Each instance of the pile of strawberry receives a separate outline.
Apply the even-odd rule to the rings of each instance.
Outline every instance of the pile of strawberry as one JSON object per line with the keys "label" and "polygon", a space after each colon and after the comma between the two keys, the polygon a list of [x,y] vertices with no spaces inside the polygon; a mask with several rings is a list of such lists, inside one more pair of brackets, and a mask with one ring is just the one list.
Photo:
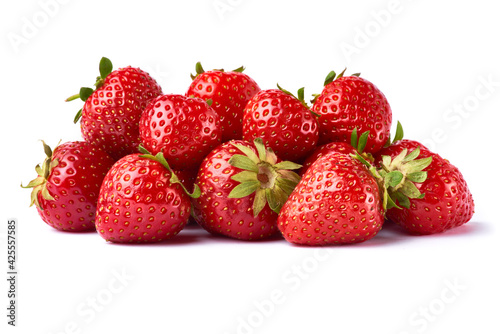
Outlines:
{"label": "pile of strawberry", "polygon": [[130,66],[113,71],[110,60],[102,57],[95,89],[84,87],[67,101],[79,99],[85,101],[74,122],[80,121],[83,140],[63,143],[53,150],[43,142],[46,158],[36,169],[38,176],[25,187],[32,188],[31,201],[47,224],[61,231],[96,231],[107,241],[122,243],[144,243],[157,242],[175,237],[192,218],[203,228],[211,233],[243,240],[259,240],[281,234],[290,243],[309,245],[349,244],[369,240],[381,230],[385,220],[394,222],[411,234],[428,234],[439,233],[464,224],[470,220],[475,209],[472,196],[460,171],[447,160],[413,140],[405,140],[399,122],[395,136],[391,141],[392,112],[386,97],[375,85],[356,74],[347,76],[330,72],[326,78],[323,91],[314,97],[311,108],[304,100],[304,90],[300,89],[296,96],[281,88],[263,90],[240,68],[233,71],[215,70],[205,72],[199,63],[186,94],[163,94],[159,85],[148,73]]}

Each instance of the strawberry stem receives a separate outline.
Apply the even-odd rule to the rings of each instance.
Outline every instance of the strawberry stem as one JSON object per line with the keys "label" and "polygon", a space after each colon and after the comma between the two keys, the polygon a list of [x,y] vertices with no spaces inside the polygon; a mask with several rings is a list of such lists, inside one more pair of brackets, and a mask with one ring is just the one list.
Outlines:
{"label": "strawberry stem", "polygon": [[[98,89],[103,85],[106,78],[112,72],[113,68],[112,62],[106,57],[102,57],[99,64],[99,70],[100,76],[98,76],[94,85]],[[66,99],[65,102],[69,102],[74,100],[81,99],[84,103],[91,96],[94,91],[94,89],[87,87],[81,87],[79,93],[71,96]],[[77,123],[81,117],[82,109],[80,109],[77,113],[74,118],[74,123]]]}

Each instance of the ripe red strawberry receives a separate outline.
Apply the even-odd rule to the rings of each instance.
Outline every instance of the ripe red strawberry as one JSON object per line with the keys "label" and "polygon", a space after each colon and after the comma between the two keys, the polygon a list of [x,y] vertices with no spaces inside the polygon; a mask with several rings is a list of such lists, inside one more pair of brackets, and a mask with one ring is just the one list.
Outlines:
{"label": "ripe red strawberry", "polygon": [[305,103],[303,98],[304,92],[303,88],[299,89],[297,98],[287,91],[283,90],[278,86],[280,89],[261,90],[252,98],[244,109],[243,122],[243,138],[248,141],[252,141],[256,138],[261,138],[266,146],[271,148],[280,158],[288,160],[299,161],[306,156],[316,147],[318,140],[318,126],[315,117]]}
{"label": "ripe red strawberry", "polygon": [[344,77],[343,72],[335,78],[335,74],[332,70],[325,80],[325,86],[321,94],[315,98],[312,111],[320,115],[318,119],[319,127],[319,143],[323,144],[336,141],[349,142],[349,136],[356,126],[360,132],[369,131],[369,136],[365,152],[374,153],[382,148],[389,138],[392,119],[392,111],[384,94],[372,83],[356,75]]}
{"label": "ripe red strawberry", "polygon": [[78,232],[95,230],[94,222],[97,200],[101,183],[114,161],[109,155],[100,148],[82,141],[64,143],[56,147],[54,151],[43,142],[44,150],[47,157],[41,166],[36,167],[38,177],[30,182],[25,188],[33,188],[31,195],[31,205],[35,204],[39,214],[44,222],[58,230]]}
{"label": "ripe red strawberry", "polygon": [[180,95],[171,94],[158,97],[150,103],[141,117],[140,126],[140,134],[143,146],[155,155],[161,151],[174,169],[197,169],[203,159],[210,151],[221,143],[221,129],[219,119],[216,113],[204,100],[197,98],[191,98]]}
{"label": "ripe red strawberry", "polygon": [[[174,237],[183,229],[189,219],[191,206],[189,197],[185,189],[171,169],[161,153],[154,156],[145,151],[143,155],[138,153],[125,156],[115,163],[104,179],[100,190],[96,218],[96,228],[98,232],[105,240],[118,243],[147,243],[158,242]],[[192,196],[197,196],[196,190]]]}
{"label": "ripe red strawberry", "polygon": [[95,85],[95,90],[84,87],[80,89],[80,93],[67,99],[69,101],[79,98],[86,102],[75,118],[75,124],[81,118],[81,130],[83,138],[87,141],[101,147],[116,159],[134,152],[138,152],[137,148],[140,143],[139,132],[139,121],[142,113],[150,101],[162,93],[160,87],[149,74],[139,69],[130,66],[113,71],[111,61],[103,57],[99,65],[100,74]]}
{"label": "ripe red strawberry", "polygon": [[243,110],[248,102],[260,89],[256,82],[246,74],[242,73],[244,67],[228,72],[221,70],[216,70],[205,72],[199,62],[196,65],[196,76],[191,75],[193,80],[185,96],[192,96],[201,98],[205,100],[212,100],[213,102],[211,106],[220,117],[222,132],[222,143],[233,139],[242,139],[242,126]]}
{"label": "ripe red strawberry", "polygon": [[[419,181],[422,174],[414,171],[413,166],[408,164],[407,160],[401,160],[400,156],[410,152],[420,151],[420,158],[427,158],[430,162],[425,172],[426,180],[418,183],[413,187],[405,187],[407,192],[416,191],[425,193],[425,196],[417,196],[417,198],[407,198],[406,193],[394,196],[396,204],[402,208],[392,208],[387,211],[387,218],[401,226],[412,234],[430,234],[439,233],[466,223],[471,219],[474,212],[474,202],[470,191],[460,171],[447,160],[429,150],[421,144],[413,140],[398,140],[388,147],[381,150],[376,156],[376,161],[384,172],[399,171],[405,179]],[[398,187],[389,187],[389,193],[393,192]]]}
{"label": "ripe red strawberry", "polygon": [[278,227],[286,240],[292,243],[304,245],[321,245],[358,243],[371,239],[380,231],[384,221],[383,199],[376,180],[362,163],[349,155],[333,151],[320,157],[309,168],[282,208],[278,220]]}
{"label": "ripe red strawberry", "polygon": [[299,171],[299,175],[303,175],[312,164],[321,157],[329,154],[335,152],[346,154],[355,154],[356,150],[353,146],[347,143],[341,142],[334,142],[322,145],[314,150],[302,163],[302,167]]}
{"label": "ripe red strawberry", "polygon": [[269,237],[278,232],[276,227],[277,213],[301,177],[290,170],[301,166],[291,162],[280,162],[274,153],[270,150],[265,148],[261,139],[257,139],[252,143],[241,140],[235,140],[224,143],[215,149],[206,157],[201,166],[196,181],[201,190],[201,196],[193,201],[195,218],[198,223],[209,232],[243,240],[257,240]]}

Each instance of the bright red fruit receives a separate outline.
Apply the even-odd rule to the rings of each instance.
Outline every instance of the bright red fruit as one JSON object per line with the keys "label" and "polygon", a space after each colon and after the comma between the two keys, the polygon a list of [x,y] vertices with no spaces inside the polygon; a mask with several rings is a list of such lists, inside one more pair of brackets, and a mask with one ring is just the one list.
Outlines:
{"label": "bright red fruit", "polygon": [[371,239],[380,231],[384,221],[384,214],[383,203],[377,182],[366,167],[359,161],[346,154],[336,152],[332,152],[322,156],[311,165],[282,208],[278,220],[278,227],[286,240],[292,243],[312,246],[336,244],[349,244],[362,242]]}
{"label": "bright red fruit", "polygon": [[385,96],[373,83],[357,76],[350,76],[344,77],[342,72],[334,81],[335,73],[331,72],[327,77],[322,93],[315,98],[312,111],[320,115],[318,119],[319,127],[319,143],[323,144],[336,141],[349,142],[349,137],[355,126],[360,133],[369,131],[368,143],[365,149],[366,153],[374,153],[381,149],[389,139],[392,120],[392,112],[389,104]]}
{"label": "bright red fruit", "polygon": [[195,220],[209,232],[243,240],[257,240],[266,238],[278,233],[276,225],[277,213],[301,177],[290,170],[301,166],[290,162],[280,162],[272,151],[266,150],[260,139],[251,143],[241,140],[235,140],[224,143],[215,149],[206,157],[201,166],[196,181],[201,190],[201,196],[193,200]]}
{"label": "bright red fruit", "polygon": [[345,154],[355,154],[356,151],[353,146],[347,143],[341,142],[333,142],[331,143],[325,144],[315,149],[302,163],[302,167],[299,171],[299,175],[303,175],[307,170],[315,161],[321,157],[332,153],[337,152]]}
{"label": "bright red fruit", "polygon": [[288,92],[280,89],[269,89],[258,92],[248,103],[244,110],[243,123],[243,138],[248,141],[252,141],[256,138],[261,138],[266,146],[272,148],[277,155],[282,159],[295,161],[299,161],[306,156],[316,147],[318,140],[318,126],[315,117],[303,101],[303,89],[299,90],[299,99]]}
{"label": "bright red fruit", "polygon": [[201,98],[205,100],[212,100],[212,107],[220,118],[222,130],[222,143],[233,139],[242,139],[242,126],[243,110],[248,102],[260,89],[256,82],[246,74],[242,73],[243,67],[227,72],[220,70],[216,70],[205,72],[200,63],[196,63],[196,76],[192,76],[193,80],[185,96],[192,96]]}
{"label": "bright red fruit", "polygon": [[41,166],[36,167],[38,177],[29,183],[25,188],[33,188],[31,196],[31,205],[35,204],[39,214],[44,222],[58,230],[78,232],[83,231],[91,231],[95,229],[94,223],[97,200],[101,183],[114,161],[109,155],[100,148],[85,142],[77,141],[75,142],[67,142],[57,146],[53,152],[47,144],[43,143],[45,152],[47,157]]}
{"label": "bright red fruit", "polygon": [[213,109],[203,99],[186,97],[182,95],[171,94],[158,97],[150,103],[142,115],[140,123],[140,134],[143,146],[155,155],[161,151],[173,169],[197,169],[202,160],[210,151],[221,143],[221,130],[219,118]]}
{"label": "bright red fruit", "polygon": [[[83,138],[90,143],[101,147],[116,159],[139,150],[137,148],[140,143],[139,132],[139,121],[144,110],[150,101],[162,93],[161,88],[153,78],[147,73],[138,68],[130,67],[130,66],[113,71],[111,62],[106,58],[102,58],[100,65],[100,71],[101,75],[96,82],[96,89],[82,88],[79,94],[69,97],[67,102],[79,98],[86,102],[81,111],[81,130]],[[75,123],[80,117],[80,112],[75,119]]]}
{"label": "bright red fruit", "polygon": [[[466,223],[472,218],[474,211],[474,202],[471,193],[463,176],[459,170],[447,160],[429,150],[417,141],[411,140],[400,140],[381,150],[376,156],[376,162],[380,165],[381,169],[389,172],[395,170],[401,172],[406,179],[412,179],[420,175],[413,175],[404,164],[393,162],[402,152],[420,150],[420,158],[432,159],[425,171],[427,178],[423,182],[415,184],[416,188],[425,195],[420,198],[414,198],[396,197],[396,202],[402,209],[392,208],[387,211],[387,218],[401,226],[412,234],[430,234],[439,233]],[[389,192],[394,189],[389,188]]]}
{"label": "bright red fruit", "polygon": [[109,171],[103,181],[99,196],[96,218],[96,228],[98,232],[105,240],[118,243],[147,243],[158,242],[174,237],[183,229],[189,219],[191,206],[189,197],[178,182],[165,160],[157,160],[151,155],[144,155],[136,153],[124,157],[115,163]]}

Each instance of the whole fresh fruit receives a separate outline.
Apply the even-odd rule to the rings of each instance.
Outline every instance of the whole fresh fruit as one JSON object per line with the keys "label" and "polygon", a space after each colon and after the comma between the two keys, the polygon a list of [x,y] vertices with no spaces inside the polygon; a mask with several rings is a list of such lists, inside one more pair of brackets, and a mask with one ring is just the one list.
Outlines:
{"label": "whole fresh fruit", "polygon": [[351,156],[335,151],[331,151],[318,158],[307,170],[299,183],[281,209],[278,220],[278,227],[286,240],[295,244],[315,246],[337,244],[349,244],[362,242],[373,238],[380,230],[384,222],[384,212],[382,195],[377,182],[366,166]]}
{"label": "whole fresh fruit", "polygon": [[197,169],[203,159],[210,151],[221,143],[221,130],[219,118],[213,109],[203,100],[199,98],[192,98],[181,95],[170,94],[160,96],[151,102],[142,115],[140,122],[140,136],[144,147],[153,154],[162,153],[173,169]]}
{"label": "whole fresh fruit", "polygon": [[86,102],[75,118],[75,123],[81,118],[81,130],[83,138],[87,141],[102,148],[116,159],[134,152],[138,152],[137,148],[140,143],[139,132],[139,122],[142,114],[149,102],[162,93],[161,88],[153,78],[147,73],[138,68],[130,66],[113,71],[111,61],[103,56],[99,68],[100,74],[95,84],[95,90],[87,87],[82,87],[79,93],[70,97],[66,101],[71,101],[79,98]]}
{"label": "whole fresh fruit", "polygon": [[293,170],[301,167],[297,164],[285,161],[279,161],[276,155],[270,149],[266,149],[261,139],[257,139],[252,143],[241,140],[234,140],[222,144],[212,151],[202,162],[196,181],[201,191],[201,196],[193,201],[195,219],[204,228],[211,233],[224,235],[232,238],[246,240],[260,240],[274,235],[278,232],[276,226],[277,214],[300,178]]}
{"label": "whole fresh fruit", "polygon": [[243,110],[248,102],[260,89],[256,82],[247,75],[243,73],[244,67],[241,67],[232,71],[216,70],[205,72],[199,61],[196,65],[196,75],[192,76],[193,81],[187,91],[186,96],[192,96],[212,101],[211,106],[215,111],[219,115],[222,129],[222,143],[233,139],[242,139],[242,126]]}
{"label": "whole fresh fruit", "polygon": [[38,177],[23,188],[33,188],[31,195],[31,205],[35,205],[43,221],[54,228],[63,231],[81,232],[96,230],[94,225],[97,199],[102,181],[114,162],[113,158],[100,148],[83,141],[66,142],[56,147],[54,151],[42,141],[46,157],[42,165],[36,165]]}
{"label": "whole fresh fruit", "polygon": [[[116,162],[109,171],[104,179],[100,190],[96,218],[96,230],[105,240],[117,243],[149,243],[158,242],[172,238],[182,230],[189,219],[191,206],[189,195],[160,152],[154,156],[143,150],[143,154],[137,153],[125,156]],[[195,189],[191,196],[199,196]]]}
{"label": "whole fresh fruit", "polygon": [[297,98],[287,91],[278,86],[280,89],[261,90],[249,101],[244,110],[243,121],[243,140],[251,141],[257,138],[261,138],[266,146],[272,148],[275,153],[282,159],[295,161],[299,161],[306,156],[316,147],[318,140],[318,127],[316,119],[309,108],[304,101],[304,88],[299,89]]}
{"label": "whole fresh fruit", "polygon": [[392,120],[392,112],[389,104],[384,94],[372,83],[356,75],[348,76],[343,76],[344,72],[337,76],[333,71],[326,77],[324,89],[321,94],[317,95],[313,101],[312,111],[320,116],[318,120],[319,126],[319,143],[323,144],[338,141],[349,142],[349,136],[356,126],[359,132],[369,131],[368,141],[365,149],[366,153],[374,153],[381,149],[389,139]]}
{"label": "whole fresh fruit", "polygon": [[[404,186],[400,185],[389,187],[388,192],[400,208],[393,207],[387,211],[387,218],[401,226],[411,234],[430,234],[439,233],[465,224],[472,218],[474,211],[474,202],[471,193],[463,176],[459,170],[447,160],[432,152],[423,145],[416,141],[403,139],[395,142],[378,152],[376,156],[376,161],[382,173],[396,172],[401,174],[403,179],[410,180]],[[419,152],[419,157],[428,159],[428,165],[425,171],[418,170],[421,166],[412,164],[408,159],[401,159],[405,155],[409,156],[408,152]],[[423,176],[427,177],[424,181],[420,180]],[[421,181],[414,184],[410,181]],[[419,197],[419,193],[426,193]],[[391,195],[395,192],[395,197]]]}

